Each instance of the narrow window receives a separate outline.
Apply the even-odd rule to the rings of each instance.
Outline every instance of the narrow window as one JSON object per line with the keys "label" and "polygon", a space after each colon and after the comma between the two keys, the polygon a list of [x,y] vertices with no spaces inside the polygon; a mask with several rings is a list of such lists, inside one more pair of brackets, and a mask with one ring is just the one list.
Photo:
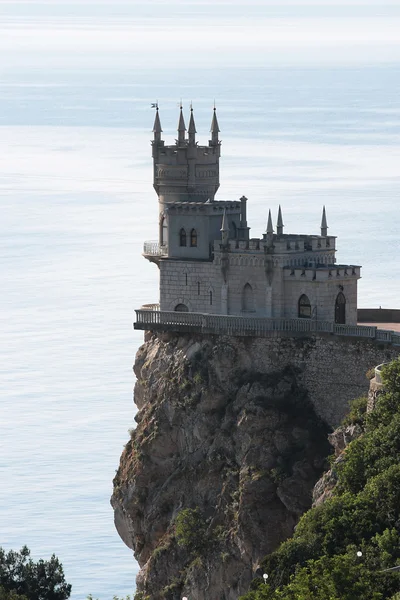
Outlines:
{"label": "narrow window", "polygon": [[198,291],[198,295],[200,295],[200,282],[197,283]]}
{"label": "narrow window", "polygon": [[165,246],[167,245],[168,235],[168,231],[166,217],[164,216],[162,217],[161,226],[161,246]]}
{"label": "narrow window", "polygon": [[213,298],[212,291],[210,291],[209,294],[210,305],[214,304],[213,303]]}
{"label": "narrow window", "polygon": [[340,324],[345,324],[346,322],[346,300],[344,295],[341,291],[336,298],[335,307],[335,323]]}
{"label": "narrow window", "polygon": [[188,276],[186,272],[185,274],[185,284],[187,287],[188,283]]}
{"label": "narrow window", "polygon": [[180,242],[180,246],[182,247],[186,247],[187,244],[186,239],[186,232],[184,228],[181,228],[179,234]]}
{"label": "narrow window", "polygon": [[[190,235],[190,246],[193,247],[197,247],[197,233],[195,229],[192,229]],[[186,243],[185,244],[186,246]]]}
{"label": "narrow window", "polygon": [[299,298],[298,305],[298,317],[301,318],[311,318],[311,305],[308,297],[304,294]]}
{"label": "narrow window", "polygon": [[242,296],[242,310],[246,312],[253,312],[254,310],[254,299],[253,290],[250,284],[248,283],[247,282],[243,289]]}

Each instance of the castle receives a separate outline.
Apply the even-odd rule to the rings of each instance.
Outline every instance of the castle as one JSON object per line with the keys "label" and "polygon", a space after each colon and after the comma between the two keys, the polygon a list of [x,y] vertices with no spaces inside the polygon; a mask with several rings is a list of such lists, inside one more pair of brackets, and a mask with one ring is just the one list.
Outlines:
{"label": "castle", "polygon": [[360,277],[360,266],[336,264],[336,237],[328,234],[327,217],[323,207],[320,235],[285,234],[281,208],[279,208],[275,232],[269,210],[266,231],[261,238],[251,238],[247,220],[247,198],[243,196],[239,200],[231,201],[214,200],[219,186],[219,162],[221,151],[220,133],[215,107],[212,118],[209,145],[199,145],[196,141],[196,129],[192,108],[187,131],[181,106],[178,127],[178,137],[174,144],[166,146],[163,140],[159,111],[157,106],[153,130],[152,152],[154,167],[154,186],[159,202],[159,242],[145,242],[143,256],[158,265],[160,272],[160,300],[158,310],[166,312],[193,313],[279,319],[302,319],[352,325],[357,325],[357,282]]}

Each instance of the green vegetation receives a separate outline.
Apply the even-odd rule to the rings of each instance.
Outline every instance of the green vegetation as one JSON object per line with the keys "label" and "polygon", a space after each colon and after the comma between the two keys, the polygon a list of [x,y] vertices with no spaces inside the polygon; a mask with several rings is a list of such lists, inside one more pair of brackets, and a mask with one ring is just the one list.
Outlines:
{"label": "green vegetation", "polygon": [[178,544],[188,549],[189,552],[194,553],[202,553],[208,543],[206,522],[202,518],[199,508],[194,509],[183,509],[177,516],[175,522],[175,533]]}
{"label": "green vegetation", "polygon": [[346,448],[343,459],[333,464],[338,480],[332,497],[323,504],[305,513],[301,519],[292,538],[285,542],[273,553],[266,558],[262,566],[263,572],[268,574],[267,584],[261,578],[254,581],[250,592],[243,596],[243,600],[351,600],[358,598],[365,600],[394,600],[399,597],[400,575],[396,572],[387,573],[382,571],[400,563],[400,466],[398,458],[400,451],[400,358],[381,370],[386,392],[378,397],[375,410],[367,415],[365,399],[354,401],[347,422],[351,421],[360,424],[364,433]]}
{"label": "green vegetation", "polygon": [[0,547],[0,600],[65,600],[70,597],[71,590],[71,586],[65,582],[63,569],[61,564],[54,554],[49,561],[40,560],[35,563],[30,557],[30,551],[25,545],[20,552],[12,551],[7,552]]}

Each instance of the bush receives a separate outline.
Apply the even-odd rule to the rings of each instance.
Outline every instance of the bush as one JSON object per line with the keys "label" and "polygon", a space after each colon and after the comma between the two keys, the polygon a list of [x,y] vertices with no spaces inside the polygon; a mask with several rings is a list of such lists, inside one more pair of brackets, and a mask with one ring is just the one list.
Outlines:
{"label": "bush", "polygon": [[206,524],[201,515],[199,508],[193,509],[183,509],[177,516],[175,522],[175,534],[179,545],[187,548],[191,552],[200,552],[204,550],[207,545]]}

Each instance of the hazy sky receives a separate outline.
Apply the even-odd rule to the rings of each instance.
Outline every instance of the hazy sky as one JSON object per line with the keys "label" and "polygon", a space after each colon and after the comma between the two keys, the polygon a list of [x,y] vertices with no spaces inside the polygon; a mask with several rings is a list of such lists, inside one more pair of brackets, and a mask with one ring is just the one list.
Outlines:
{"label": "hazy sky", "polygon": [[398,0],[378,1],[317,0],[305,2],[298,0],[254,0],[246,2],[236,0],[198,1],[183,0],[165,1],[84,0],[77,2],[0,0],[0,69],[20,67],[97,67],[140,66],[144,68],[153,66],[168,67],[172,64],[186,66],[259,66],[273,64],[360,65],[396,62],[400,60],[400,8]]}

